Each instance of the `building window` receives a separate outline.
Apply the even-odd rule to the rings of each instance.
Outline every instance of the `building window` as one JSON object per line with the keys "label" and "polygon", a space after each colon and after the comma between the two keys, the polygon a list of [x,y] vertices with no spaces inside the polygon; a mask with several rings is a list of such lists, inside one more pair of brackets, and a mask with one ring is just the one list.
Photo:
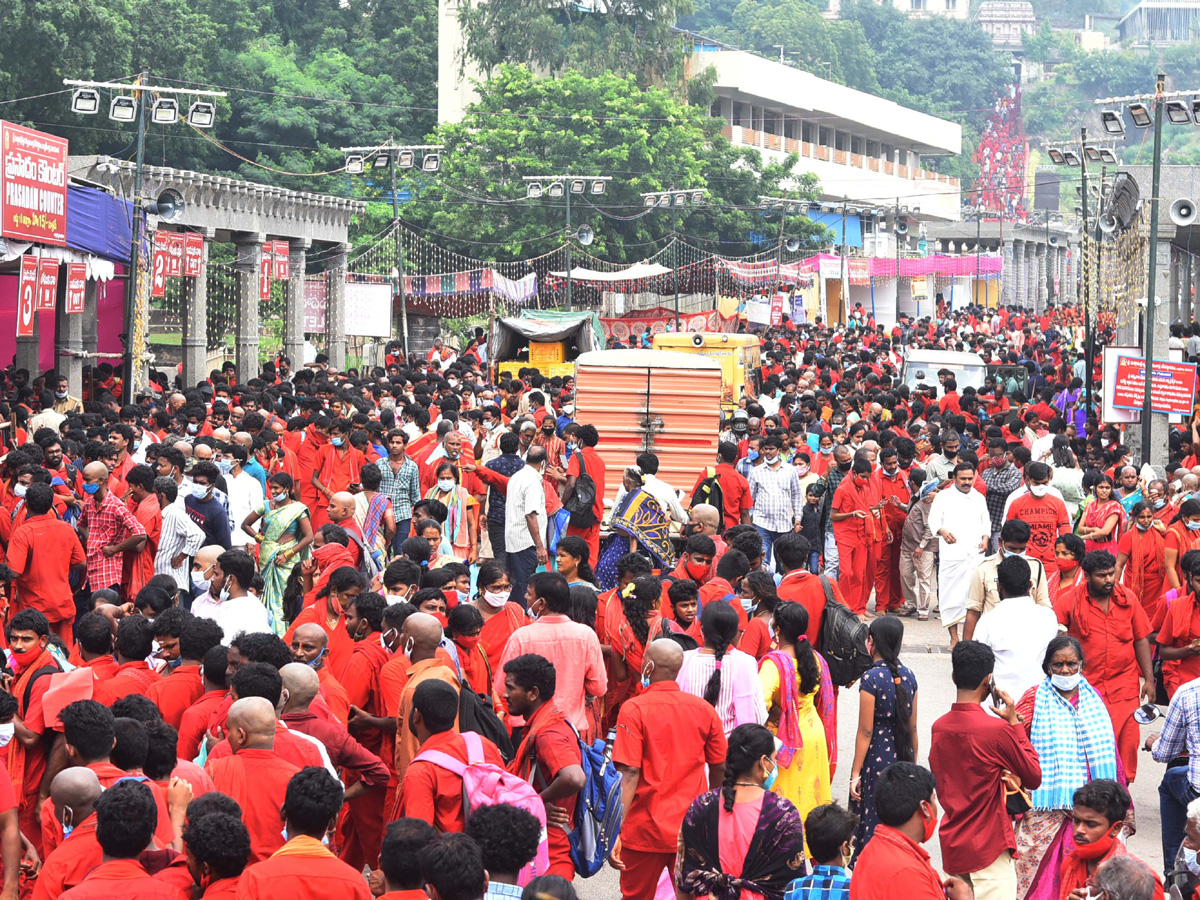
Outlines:
{"label": "building window", "polygon": [[947,11],[955,11],[957,8],[957,0],[945,0],[945,7]]}
{"label": "building window", "polygon": [[911,0],[911,10],[916,11],[924,11],[927,7],[927,0]]}

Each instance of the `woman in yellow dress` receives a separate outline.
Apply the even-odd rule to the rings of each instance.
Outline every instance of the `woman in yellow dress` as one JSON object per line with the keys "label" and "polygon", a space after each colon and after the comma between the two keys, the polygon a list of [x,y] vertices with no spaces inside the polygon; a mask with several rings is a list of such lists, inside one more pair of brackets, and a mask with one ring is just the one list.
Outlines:
{"label": "woman in yellow dress", "polygon": [[831,778],[836,759],[836,741],[835,698],[827,664],[805,639],[809,618],[805,606],[795,602],[782,602],[775,608],[774,627],[779,647],[762,658],[759,673],[765,700],[769,709],[768,725],[781,744],[777,757],[779,773],[771,791],[791,801],[799,811],[802,821],[814,807],[831,802]]}

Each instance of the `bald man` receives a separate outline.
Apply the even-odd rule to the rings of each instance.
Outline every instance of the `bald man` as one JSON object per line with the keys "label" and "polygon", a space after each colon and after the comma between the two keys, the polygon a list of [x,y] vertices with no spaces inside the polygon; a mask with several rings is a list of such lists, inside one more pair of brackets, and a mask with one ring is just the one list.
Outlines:
{"label": "bald man", "polygon": [[92,769],[84,767],[70,767],[59,772],[52,781],[50,796],[55,818],[67,837],[46,857],[41,871],[34,885],[33,900],[52,900],[81,882],[88,871],[101,863],[103,854],[95,835],[96,829],[95,805],[103,791],[98,776]]}
{"label": "bald man", "polygon": [[[301,663],[291,663],[280,670],[287,699],[281,720],[292,730],[304,733],[323,743],[334,766],[356,776],[346,790],[347,814],[340,823],[342,858],[350,864],[361,868],[362,863],[375,866],[382,836],[381,832],[383,805],[390,772],[378,755],[362,745],[350,735],[344,725],[321,720],[308,709],[319,689],[319,678],[312,668]],[[347,856],[354,841],[346,839],[354,835],[371,836],[374,843],[374,857],[360,861]]]}
{"label": "bald man", "polygon": [[653,641],[646,650],[641,677],[649,679],[650,686],[640,695],[625,702],[618,716],[613,761],[623,774],[622,795],[626,816],[618,844],[611,855],[620,872],[622,900],[639,900],[653,895],[662,871],[674,868],[678,835],[688,807],[699,794],[722,785],[727,744],[721,722],[712,706],[698,697],[681,691],[675,679],[683,663],[683,649],[670,638]]}
{"label": "bald man", "polygon": [[110,472],[103,462],[96,461],[87,465],[83,472],[83,488],[85,495],[77,528],[86,550],[89,591],[112,589],[126,599],[122,576],[122,568],[125,555],[140,550],[147,540],[145,529],[123,501],[109,491]]}
{"label": "bald man", "polygon": [[311,668],[318,677],[321,695],[339,723],[345,725],[348,721],[350,702],[348,694],[327,664],[327,654],[328,636],[322,627],[315,623],[306,623],[297,627],[292,635],[291,652],[293,660]]}
{"label": "bald man", "polygon": [[366,543],[360,526],[355,518],[356,506],[355,495],[345,491],[340,491],[333,494],[329,502],[328,513],[328,518],[330,522],[346,530],[351,540],[348,548],[355,561],[355,566],[361,566],[366,548]]}
{"label": "bald man", "polygon": [[284,823],[280,812],[289,780],[300,770],[277,755],[273,750],[276,730],[276,712],[270,701],[260,697],[249,697],[235,701],[229,709],[226,731],[233,755],[224,759],[210,760],[206,767],[217,791],[232,797],[243,809],[243,821],[251,836],[251,862],[258,862],[268,857],[285,844],[282,832]]}
{"label": "bald man", "polygon": [[[393,711],[388,709],[385,687],[385,714],[394,716],[396,724],[395,770],[398,781],[402,782],[408,766],[419,751],[419,740],[407,725],[413,709],[413,695],[417,687],[426,680],[434,679],[442,681],[459,690],[459,679],[454,669],[447,665],[437,654],[442,635],[441,626],[433,616],[426,613],[414,613],[407,618],[401,628],[397,653],[406,655],[410,664],[405,684]],[[385,681],[386,671],[396,660],[387,663],[381,673],[381,684]],[[388,821],[395,819],[398,815],[388,815]],[[452,730],[458,732],[457,719]]]}
{"label": "bald man", "polygon": [[689,509],[689,520],[688,525],[695,526],[695,533],[703,534],[712,538],[716,546],[716,552],[712,561],[712,566],[714,573],[717,564],[728,548],[728,546],[718,532],[722,523],[722,512],[710,504],[698,504]]}
{"label": "bald man", "polygon": [[[200,548],[193,560],[192,569],[192,585],[198,589],[201,595],[208,593],[208,586],[213,573],[213,568],[220,554],[224,552],[224,548],[218,545],[208,545]],[[227,646],[233,635],[226,635],[224,642]]]}

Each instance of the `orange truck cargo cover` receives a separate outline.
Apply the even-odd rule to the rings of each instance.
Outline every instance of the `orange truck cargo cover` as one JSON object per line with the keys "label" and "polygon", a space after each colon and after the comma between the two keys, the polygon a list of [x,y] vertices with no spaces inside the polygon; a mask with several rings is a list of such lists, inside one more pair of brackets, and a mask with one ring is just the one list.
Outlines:
{"label": "orange truck cargo cover", "polygon": [[722,370],[720,362],[696,355],[657,350],[619,349],[583,353],[576,360],[575,421],[595,425],[601,438],[597,449],[606,466],[605,499],[611,502],[618,490],[624,469],[635,464],[637,455],[648,451],[656,454],[660,462],[659,477],[686,495],[681,501],[685,508],[689,505],[687,496],[703,468],[715,463],[721,416]]}

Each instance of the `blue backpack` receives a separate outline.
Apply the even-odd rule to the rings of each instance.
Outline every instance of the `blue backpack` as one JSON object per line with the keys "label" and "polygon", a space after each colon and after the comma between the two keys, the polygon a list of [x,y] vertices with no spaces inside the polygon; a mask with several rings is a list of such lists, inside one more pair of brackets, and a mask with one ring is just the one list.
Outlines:
{"label": "blue backpack", "polygon": [[582,765],[586,778],[585,784],[578,797],[572,830],[569,835],[570,856],[578,874],[584,877],[595,875],[604,865],[620,832],[625,815],[621,792],[623,777],[612,762],[606,739],[598,739],[590,746],[580,741]]}

